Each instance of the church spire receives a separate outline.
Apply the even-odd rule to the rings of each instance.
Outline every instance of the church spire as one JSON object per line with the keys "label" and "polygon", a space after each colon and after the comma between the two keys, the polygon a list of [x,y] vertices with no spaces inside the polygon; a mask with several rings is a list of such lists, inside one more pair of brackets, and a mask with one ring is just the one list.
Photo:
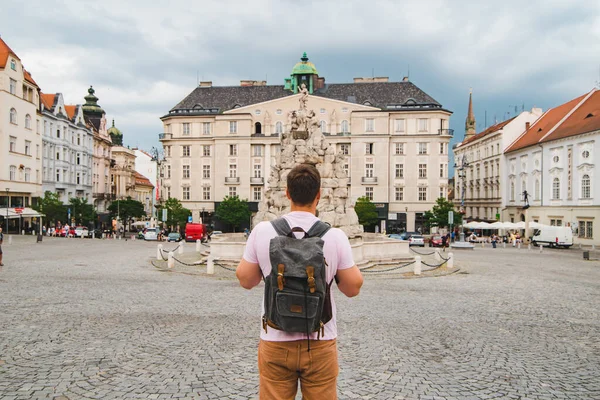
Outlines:
{"label": "church spire", "polygon": [[472,90],[471,88],[469,97],[468,114],[466,118],[465,125],[465,140],[468,139],[476,134],[476,123],[474,114],[473,110],[472,97]]}

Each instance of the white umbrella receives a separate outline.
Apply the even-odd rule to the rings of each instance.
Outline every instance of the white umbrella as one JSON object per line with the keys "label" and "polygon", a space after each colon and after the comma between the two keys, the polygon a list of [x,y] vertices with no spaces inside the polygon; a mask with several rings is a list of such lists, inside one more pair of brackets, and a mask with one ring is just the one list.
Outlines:
{"label": "white umbrella", "polygon": [[476,221],[472,221],[462,225],[466,228],[471,229],[476,229],[476,227],[478,224],[478,222]]}
{"label": "white umbrella", "polygon": [[486,222],[479,222],[476,227],[476,229],[493,229],[492,226],[493,225]]}
{"label": "white umbrella", "polygon": [[503,221],[504,229],[518,229],[517,224],[511,222],[505,221],[504,223]]}
{"label": "white umbrella", "polygon": [[501,229],[505,229],[504,223],[500,222],[501,221],[497,221],[493,223],[492,223],[490,227],[490,229],[495,229],[499,230]]}
{"label": "white umbrella", "polygon": [[521,221],[515,224],[517,229],[525,229],[525,222],[523,221]]}

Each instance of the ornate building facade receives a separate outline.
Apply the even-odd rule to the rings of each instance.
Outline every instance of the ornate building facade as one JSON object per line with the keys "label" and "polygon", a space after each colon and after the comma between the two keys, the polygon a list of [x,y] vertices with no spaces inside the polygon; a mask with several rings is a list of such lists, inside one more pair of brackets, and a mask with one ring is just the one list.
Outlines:
{"label": "ornate building facade", "polygon": [[448,190],[448,145],[452,135],[449,125],[450,112],[406,78],[399,82],[390,82],[388,78],[355,78],[353,83],[327,84],[305,53],[283,85],[267,85],[265,81],[241,81],[239,86],[219,87],[204,81],[163,117],[164,133],[160,135],[165,157],[162,167],[161,198],[175,197],[191,210],[194,221],[199,221],[201,216],[214,211],[223,197],[235,195],[248,199],[254,212],[268,185],[266,179],[280,149],[280,135],[290,129],[290,114],[298,105],[298,88],[304,83],[309,90],[308,108],[314,110],[320,122],[320,130],[346,159],[344,166],[350,177],[349,189],[352,199],[365,196],[375,203],[379,213],[381,230],[425,230],[423,213],[431,208],[438,197],[446,197]]}

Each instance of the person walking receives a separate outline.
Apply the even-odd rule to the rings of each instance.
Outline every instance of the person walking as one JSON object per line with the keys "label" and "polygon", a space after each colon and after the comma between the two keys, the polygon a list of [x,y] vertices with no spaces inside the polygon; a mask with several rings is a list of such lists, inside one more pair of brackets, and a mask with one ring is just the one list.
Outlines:
{"label": "person walking", "polygon": [[445,234],[443,235],[442,235],[441,239],[442,251],[445,252],[446,244],[447,244],[448,236],[449,235]]}
{"label": "person walking", "polygon": [[0,228],[0,267],[4,266],[3,262],[2,264],[3,256],[2,246],[3,242],[3,232],[1,226]]}
{"label": "person walking", "polygon": [[[263,315],[258,348],[259,399],[293,400],[296,396],[299,380],[303,398],[307,400],[322,400],[337,399],[336,385],[338,373],[336,310],[333,294],[329,289],[334,280],[342,293],[349,297],[358,296],[363,282],[362,274],[354,262],[349,240],[342,230],[324,225],[315,215],[321,192],[321,177],[314,165],[300,164],[292,169],[287,177],[286,197],[291,201],[290,213],[272,222],[260,222],[249,235],[243,257],[236,270],[236,277],[244,289],[252,289],[265,279],[265,295],[263,299]],[[322,264],[327,294],[323,302],[315,300],[316,296],[309,296],[315,288],[312,263],[307,265],[302,279],[294,279],[297,275],[291,275],[288,271],[296,259],[311,256],[314,262]],[[271,317],[279,318],[283,321],[289,321],[293,316],[299,323],[308,320],[311,307],[325,302],[316,331],[306,326],[306,330],[292,331],[274,323]],[[287,254],[288,246],[271,246],[285,241],[301,248],[304,242],[322,246],[322,255],[307,252],[298,252],[285,263],[277,258]],[[278,298],[294,285],[308,285],[311,289],[286,298],[283,302]],[[282,236],[282,226],[287,228],[287,236]],[[271,291],[273,283],[277,290]],[[276,302],[277,306],[272,308],[272,302]],[[274,292],[275,296],[266,296]],[[272,270],[275,263],[277,270]]]}

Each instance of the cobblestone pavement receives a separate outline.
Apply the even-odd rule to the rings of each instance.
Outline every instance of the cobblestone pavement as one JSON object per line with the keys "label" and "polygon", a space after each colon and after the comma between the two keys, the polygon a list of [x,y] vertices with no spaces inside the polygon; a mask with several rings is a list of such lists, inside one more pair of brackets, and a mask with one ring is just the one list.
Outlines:
{"label": "cobblestone pavement", "polygon": [[[156,253],[155,244],[140,241],[51,239],[35,245],[34,238],[15,238],[13,245],[5,245],[5,266],[0,273],[0,399],[56,398],[60,399],[163,398],[232,399],[256,399],[257,385],[256,351],[262,290],[246,291],[240,288],[231,275],[216,277],[161,272],[148,263]],[[497,249],[479,249],[469,252],[455,252],[460,273],[440,278],[407,279],[369,275],[360,296],[349,300],[336,293],[338,306],[340,363],[339,395],[340,399],[600,399],[600,263],[583,261],[580,251]]]}

